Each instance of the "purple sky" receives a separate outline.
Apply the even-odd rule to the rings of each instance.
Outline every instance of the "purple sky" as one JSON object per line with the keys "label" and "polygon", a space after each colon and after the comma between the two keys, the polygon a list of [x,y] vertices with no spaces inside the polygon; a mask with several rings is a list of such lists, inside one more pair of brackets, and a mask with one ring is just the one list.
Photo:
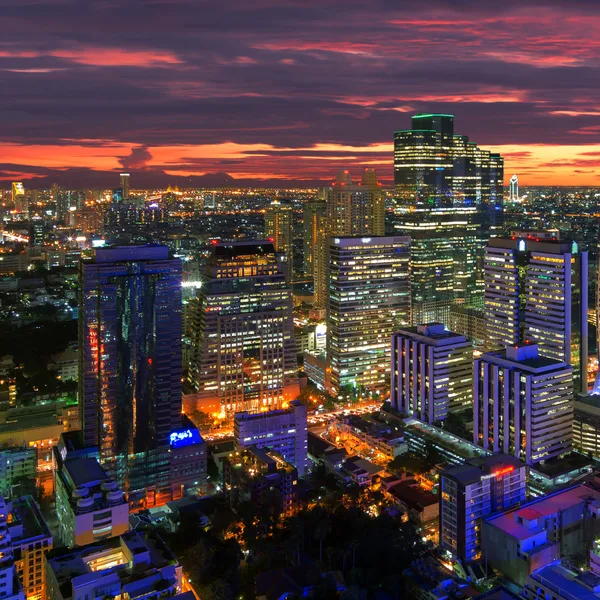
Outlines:
{"label": "purple sky", "polygon": [[211,183],[207,173],[227,173],[237,180],[278,182],[328,180],[342,167],[350,167],[357,177],[362,166],[374,166],[384,181],[392,177],[392,131],[409,127],[411,113],[435,111],[456,114],[455,128],[480,145],[501,151],[506,157],[506,180],[517,171],[522,184],[595,185],[600,184],[600,9],[597,0],[568,2],[439,0],[415,2],[400,0],[358,2],[262,0],[212,2],[177,0],[170,2],[107,0],[2,0],[0,7],[0,179],[32,179],[27,185],[43,185],[56,180],[64,186],[117,186],[119,170],[131,170],[133,186]]}

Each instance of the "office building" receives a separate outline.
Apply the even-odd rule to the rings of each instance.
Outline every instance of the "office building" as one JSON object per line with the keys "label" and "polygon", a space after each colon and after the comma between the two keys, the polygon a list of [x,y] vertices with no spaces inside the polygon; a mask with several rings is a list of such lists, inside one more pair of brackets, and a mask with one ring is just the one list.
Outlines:
{"label": "office building", "polygon": [[26,195],[24,186],[22,182],[12,182],[12,199],[14,206],[14,210],[22,216],[20,217],[27,217],[28,209],[28,201]]}
{"label": "office building", "polygon": [[319,233],[324,227],[324,221],[327,205],[324,199],[311,199],[304,204],[303,211],[303,270],[305,276],[313,277],[315,268],[316,250]]}
{"label": "office building", "polygon": [[56,512],[59,524],[59,533],[63,544],[69,547],[86,545],[123,534],[129,529],[129,503],[115,481],[111,479],[95,458],[81,457],[59,462],[55,472]]}
{"label": "office building", "polygon": [[122,200],[127,201],[129,197],[130,185],[130,173],[120,173],[120,180],[122,192]]}
{"label": "office building", "polygon": [[[27,600],[42,600],[46,597],[45,592],[44,555],[53,548],[53,537],[44,519],[38,506],[32,496],[15,497],[12,501],[4,500],[4,509],[8,517],[7,525],[14,562],[18,577]],[[0,590],[2,585],[0,580]]]}
{"label": "office building", "polygon": [[289,463],[296,467],[299,476],[304,476],[309,466],[307,451],[307,406],[296,400],[290,403],[290,408],[252,414],[245,412],[236,413],[234,420],[234,437],[237,448],[243,449],[254,446],[260,448],[266,448],[276,451]]}
{"label": "office building", "polygon": [[562,361],[541,356],[535,343],[518,346],[509,346],[503,351],[487,353],[474,361],[474,443],[494,452],[509,453],[531,465],[568,454],[572,448],[573,406],[572,367]]}
{"label": "office building", "polygon": [[265,209],[265,238],[271,241],[282,263],[282,269],[286,276],[286,279],[291,282],[293,279],[293,241],[293,220],[294,214],[291,206],[283,204],[276,200]]}
{"label": "office building", "polygon": [[281,408],[299,395],[296,351],[293,330],[293,320],[291,291],[278,264],[273,243],[266,241],[221,243],[213,245],[212,252],[196,306],[193,327],[189,380],[197,394],[197,409],[206,410],[205,406],[219,406],[217,410],[229,415],[241,411],[255,412]]}
{"label": "office building", "polygon": [[486,344],[487,349],[494,350],[526,341],[536,343],[539,347],[540,356],[562,361],[574,367],[574,389],[578,392],[587,393],[588,325],[587,317],[588,307],[588,254],[579,250],[577,242],[520,238],[510,239],[492,238],[486,248],[484,268],[486,326],[488,333]]}
{"label": "office building", "polygon": [[410,238],[405,237],[332,237],[329,252],[329,293],[327,307],[327,376],[326,387],[333,396],[354,394],[362,390],[385,390],[390,382],[391,346],[392,333],[410,323],[410,291],[409,268]]}
{"label": "office building", "polygon": [[454,133],[454,116],[446,114],[419,114],[412,117],[412,129],[396,131],[394,135],[394,181],[398,200],[403,207],[442,207],[477,206],[486,218],[486,224],[493,229],[501,224],[503,197],[503,159],[497,154],[481,149],[466,136]]}
{"label": "office building", "polygon": [[[85,446],[97,447],[101,463],[130,492],[133,479],[130,468],[141,468],[156,452],[155,462],[163,464],[162,453],[169,453],[170,433],[181,426],[181,382],[182,372],[181,261],[171,258],[165,246],[98,247],[93,258],[79,262],[79,398]],[[158,476],[153,464],[148,464],[148,476]],[[169,486],[167,472],[165,485]]]}
{"label": "office building", "polygon": [[11,497],[15,491],[18,495],[21,491],[16,486],[22,486],[26,482],[35,487],[35,482],[37,467],[37,454],[35,448],[23,448],[13,447],[0,450],[0,495]]}
{"label": "office building", "polygon": [[15,559],[8,527],[9,513],[10,509],[3,497],[0,497],[0,597],[9,600],[25,600],[25,596],[18,577],[15,565]]}
{"label": "office building", "polygon": [[251,447],[241,451],[230,453],[223,461],[223,489],[226,500],[233,508],[246,501],[261,507],[268,506],[275,514],[290,514],[297,505],[298,495],[298,474],[296,468],[285,460],[276,451]]}
{"label": "office building", "polygon": [[512,456],[503,454],[469,460],[461,465],[448,468],[440,474],[440,546],[449,558],[467,563],[481,559],[481,530],[482,520],[492,514],[523,502],[526,497],[527,475],[527,466]]}
{"label": "office building", "polygon": [[509,197],[511,202],[519,202],[519,193],[518,178],[516,174],[512,174],[514,175],[510,179],[509,186],[510,184],[510,193]]}
{"label": "office building", "polygon": [[159,537],[149,532],[128,531],[119,537],[114,537],[99,543],[77,548],[70,553],[58,552],[48,554],[46,558],[46,571],[48,600],[81,600],[99,598],[126,598],[140,600],[155,600],[159,598],[178,597],[182,590],[182,568],[176,558]]}
{"label": "office building", "polygon": [[600,459],[600,398],[597,394],[587,396],[576,396],[574,403],[573,432],[573,448],[578,452],[586,456],[597,460]]}
{"label": "office building", "polygon": [[315,306],[322,308],[326,306],[329,289],[330,246],[332,237],[339,236],[385,236],[385,197],[374,169],[364,169],[360,183],[354,182],[349,170],[340,170],[334,183],[327,189],[326,216],[317,232],[315,247],[316,256],[314,266]]}
{"label": "office building", "polygon": [[397,209],[395,229],[399,234],[411,236],[411,286],[413,325],[435,321],[448,323],[451,308],[458,302],[461,306],[481,307],[483,303],[483,250],[487,241],[488,232],[483,228],[481,215],[473,205],[441,208],[417,207]]}
{"label": "office building", "polygon": [[546,566],[562,557],[574,560],[586,560],[585,553],[591,548],[600,530],[600,521],[598,517],[600,510],[600,491],[589,486],[580,484],[543,496],[518,507],[514,507],[484,520],[482,526],[482,543],[483,559],[488,562],[489,567],[498,571],[520,586],[525,585],[528,577],[535,571]]}
{"label": "office building", "polygon": [[473,361],[472,343],[463,336],[446,330],[443,324],[434,323],[405,329],[395,332],[392,339],[391,405],[399,411],[430,423],[443,421],[449,413],[469,409],[472,403],[473,383],[472,365]]}

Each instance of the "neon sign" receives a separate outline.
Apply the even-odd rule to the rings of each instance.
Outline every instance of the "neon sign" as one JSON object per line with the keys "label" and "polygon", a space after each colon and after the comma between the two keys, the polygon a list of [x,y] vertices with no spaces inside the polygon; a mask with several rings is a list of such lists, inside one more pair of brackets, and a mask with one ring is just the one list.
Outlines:
{"label": "neon sign", "polygon": [[510,473],[514,471],[514,466],[507,466],[509,467],[502,468],[497,470],[493,472],[494,477],[499,477],[506,474]]}
{"label": "neon sign", "polygon": [[183,429],[171,432],[169,439],[171,447],[176,448],[202,443],[202,439],[197,429]]}

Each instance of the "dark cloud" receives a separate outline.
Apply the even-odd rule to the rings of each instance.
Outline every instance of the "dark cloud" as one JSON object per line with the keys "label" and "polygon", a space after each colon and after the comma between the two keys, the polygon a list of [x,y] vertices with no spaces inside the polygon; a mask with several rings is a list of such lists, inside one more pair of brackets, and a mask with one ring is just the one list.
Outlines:
{"label": "dark cloud", "polygon": [[[427,111],[451,112],[456,115],[456,128],[481,145],[520,145],[524,148],[507,153],[507,160],[531,170],[529,145],[600,144],[600,17],[595,0],[551,1],[431,0],[424,9],[423,2],[386,0],[301,2],[290,0],[234,0],[220,4],[207,0],[117,0],[90,2],[75,0],[5,0],[0,7],[3,31],[0,49],[0,139],[4,161],[25,175],[59,168],[77,178],[118,169],[142,170],[140,183],[188,170],[218,171],[221,165],[245,178],[249,173],[316,179],[335,169],[344,155],[352,166],[378,159],[378,170],[390,178],[391,155],[361,153],[360,147],[391,142],[393,130],[408,127],[411,112]],[[62,147],[63,166],[36,149],[30,156],[40,156],[39,166],[12,152],[10,144]],[[98,147],[102,152],[102,162],[90,153],[87,171],[65,155],[68,146]],[[220,151],[197,158],[176,150],[177,146],[218,146],[226,143],[237,145],[227,157]],[[156,159],[157,149],[169,147],[171,159]],[[109,169],[105,152],[115,148]],[[352,147],[346,151],[322,145]],[[238,146],[249,146],[242,157]]]}

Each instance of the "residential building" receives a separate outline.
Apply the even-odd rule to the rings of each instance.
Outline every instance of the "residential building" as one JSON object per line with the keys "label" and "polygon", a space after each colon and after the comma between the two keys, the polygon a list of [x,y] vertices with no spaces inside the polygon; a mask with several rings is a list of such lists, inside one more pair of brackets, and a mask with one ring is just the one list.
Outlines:
{"label": "residential building", "polygon": [[439,543],[439,510],[440,506],[439,497],[431,492],[425,489],[414,480],[410,480],[400,482],[390,487],[387,494],[402,510],[413,523],[422,537],[436,545]]}
{"label": "residential building", "polygon": [[535,571],[528,577],[527,582],[522,591],[522,598],[526,600],[597,600],[600,596],[600,577],[593,572],[576,570],[568,567],[559,560]]}
{"label": "residential building", "polygon": [[259,506],[267,506],[277,514],[290,514],[297,505],[298,495],[298,474],[296,468],[281,457],[277,452],[251,447],[244,450],[233,453],[223,460],[223,483],[225,498],[233,508],[244,502],[250,502]]}
{"label": "residential building", "polygon": [[[0,451],[0,494],[9,497],[13,495],[13,488],[24,483],[28,483],[35,486],[35,482],[37,467],[37,454],[35,448],[8,448]],[[17,494],[20,492],[17,487]]]}
{"label": "residential building", "polygon": [[527,472],[528,466],[512,456],[504,454],[497,455],[470,460],[461,465],[448,468],[441,473],[440,480],[440,547],[453,560],[468,562],[481,560],[481,527],[483,519],[497,512],[518,504],[526,500]]}
{"label": "residential building", "polygon": [[314,272],[315,302],[316,307],[326,307],[329,290],[330,247],[334,236],[385,236],[385,197],[374,169],[364,169],[360,183],[354,182],[349,170],[340,170],[334,183],[327,189],[326,216],[320,220],[316,233]]}
{"label": "residential building", "polygon": [[213,245],[205,280],[200,289],[200,297],[196,307],[189,375],[189,381],[198,394],[197,409],[202,410],[204,405],[219,405],[223,414],[232,415],[240,411],[256,412],[279,408],[299,395],[297,358],[293,333],[293,319],[291,291],[278,264],[273,243],[266,241],[221,243]]}
{"label": "residential building", "polygon": [[484,267],[485,287],[485,309],[487,334],[486,347],[490,350],[502,349],[507,345],[515,345],[526,341],[538,344],[540,356],[554,359],[573,366],[574,390],[583,393],[587,392],[588,330],[588,252],[581,252],[576,241],[541,240],[529,236],[518,238],[491,238],[485,251]]}
{"label": "residential building", "polygon": [[253,414],[246,412],[236,413],[234,419],[234,438],[237,446],[240,450],[251,447],[266,448],[276,451],[289,463],[295,466],[299,476],[303,476],[308,468],[309,464],[307,452],[307,406],[296,400],[291,402],[289,408]]}
{"label": "residential building", "polygon": [[25,600],[25,596],[18,577],[15,565],[15,559],[12,547],[10,533],[8,529],[9,509],[4,498],[0,497],[0,597],[10,600]]}
{"label": "residential building", "polygon": [[331,239],[329,270],[329,295],[327,305],[327,370],[326,387],[333,396],[348,395],[364,389],[369,391],[386,389],[390,382],[391,347],[390,342],[393,332],[410,323],[409,237],[337,237]]}
{"label": "residential building", "polygon": [[392,342],[391,405],[399,411],[431,423],[442,421],[446,418],[449,412],[461,411],[470,408],[472,404],[473,383],[472,370],[473,359],[472,344],[466,337],[446,330],[444,325],[438,322],[400,330],[393,335]]}
{"label": "residential building", "polygon": [[7,525],[16,570],[23,590],[27,600],[42,600],[46,598],[45,589],[44,555],[53,548],[53,537],[44,519],[38,506],[32,496],[23,496],[9,501],[5,501],[4,506],[8,516]]}
{"label": "residential building", "polygon": [[56,512],[59,524],[59,532],[63,543],[68,547],[83,546],[121,535],[129,529],[129,504],[116,482],[112,480],[96,459],[82,457],[63,461],[57,459],[58,467],[55,473],[56,499]]}
{"label": "residential building", "polygon": [[283,204],[276,199],[265,209],[265,238],[272,242],[275,249],[282,264],[282,269],[285,274],[287,282],[293,281],[294,262],[293,257],[294,244],[293,231],[293,222],[294,214],[291,205]]}
{"label": "residential building", "polygon": [[78,343],[75,341],[69,343],[66,349],[59,353],[52,355],[48,363],[48,370],[51,370],[55,372],[57,378],[63,381],[77,381],[78,377],[79,361]]}
{"label": "residential building", "polygon": [[474,443],[494,452],[510,453],[531,465],[568,454],[572,447],[573,412],[572,367],[559,360],[541,356],[537,344],[526,344],[518,346],[509,346],[503,351],[486,353],[474,361]]}
{"label": "residential building", "polygon": [[600,491],[586,485],[577,485],[550,494],[484,519],[482,526],[482,556],[490,567],[500,572],[519,586],[524,586],[528,578],[533,572],[550,564],[562,557],[584,562],[588,559],[586,555],[600,531]]}
{"label": "residential building", "polygon": [[139,600],[154,600],[158,598],[178,597],[182,590],[182,567],[163,541],[154,534],[129,531],[118,537],[113,537],[102,542],[74,549],[71,553],[51,553],[46,556],[46,575],[48,600],[84,600],[88,598],[135,598]]}
{"label": "residential building", "polygon": [[316,198],[307,201],[304,205],[303,210],[303,268],[305,276],[313,277],[315,267],[316,249],[320,232],[323,228],[327,205],[325,200],[320,198]]}

